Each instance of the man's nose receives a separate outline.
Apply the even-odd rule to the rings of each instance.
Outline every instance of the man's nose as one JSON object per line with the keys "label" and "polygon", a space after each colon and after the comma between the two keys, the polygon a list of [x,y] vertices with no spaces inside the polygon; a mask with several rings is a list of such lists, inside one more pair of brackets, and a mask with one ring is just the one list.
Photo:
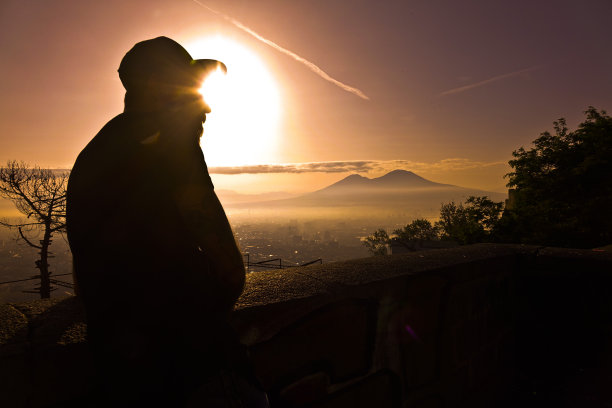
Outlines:
{"label": "man's nose", "polygon": [[210,113],[211,109],[207,102],[205,100],[203,96],[198,92],[198,93],[194,94],[190,100],[194,107],[194,108],[199,110],[203,112],[204,113]]}
{"label": "man's nose", "polygon": [[211,108],[201,96],[199,102],[204,113],[207,114],[211,112]]}

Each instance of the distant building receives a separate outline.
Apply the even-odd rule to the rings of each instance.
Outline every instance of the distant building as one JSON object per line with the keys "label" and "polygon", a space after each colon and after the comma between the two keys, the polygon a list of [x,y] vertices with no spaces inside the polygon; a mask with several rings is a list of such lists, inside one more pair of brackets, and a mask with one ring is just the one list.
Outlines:
{"label": "distant building", "polygon": [[505,209],[509,210],[513,209],[516,204],[516,200],[517,190],[515,189],[509,189],[508,192],[508,197],[505,201]]}

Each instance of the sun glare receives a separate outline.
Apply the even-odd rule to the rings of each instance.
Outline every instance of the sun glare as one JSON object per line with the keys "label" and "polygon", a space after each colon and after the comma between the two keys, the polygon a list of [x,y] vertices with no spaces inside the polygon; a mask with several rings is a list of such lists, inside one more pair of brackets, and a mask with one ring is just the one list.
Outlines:
{"label": "sun glare", "polygon": [[218,68],[209,75],[203,83],[199,91],[203,98],[209,106],[222,106],[227,103],[223,100],[227,98],[227,93],[225,92],[226,82],[225,73],[219,68]]}
{"label": "sun glare", "polygon": [[280,95],[276,82],[260,58],[245,47],[225,37],[215,36],[192,42],[186,47],[194,58],[210,58],[222,61],[227,67],[227,75],[219,69],[205,79],[200,92],[213,111],[207,116],[201,145],[209,166],[225,166],[251,164],[275,161],[280,113]]}

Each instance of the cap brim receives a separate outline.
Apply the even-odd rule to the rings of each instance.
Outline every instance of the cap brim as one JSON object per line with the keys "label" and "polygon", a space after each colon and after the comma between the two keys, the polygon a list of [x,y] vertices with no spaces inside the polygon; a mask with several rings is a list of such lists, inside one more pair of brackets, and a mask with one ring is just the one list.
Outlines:
{"label": "cap brim", "polygon": [[204,75],[207,75],[220,68],[224,73],[227,73],[227,68],[225,64],[220,61],[212,59],[200,59],[196,60],[192,60],[191,64],[198,72]]}

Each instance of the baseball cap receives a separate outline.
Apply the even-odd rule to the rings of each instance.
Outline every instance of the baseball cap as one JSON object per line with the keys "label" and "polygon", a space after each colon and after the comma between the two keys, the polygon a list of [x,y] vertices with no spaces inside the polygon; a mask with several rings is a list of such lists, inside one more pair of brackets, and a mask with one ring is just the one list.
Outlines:
{"label": "baseball cap", "polygon": [[161,80],[165,86],[188,87],[198,87],[206,75],[218,69],[227,72],[227,68],[222,62],[212,59],[200,59],[194,60],[184,47],[172,39],[162,36],[137,43],[126,53],[121,62],[118,70],[121,81],[124,87],[128,92],[142,90],[151,75],[157,75],[157,79]]}

